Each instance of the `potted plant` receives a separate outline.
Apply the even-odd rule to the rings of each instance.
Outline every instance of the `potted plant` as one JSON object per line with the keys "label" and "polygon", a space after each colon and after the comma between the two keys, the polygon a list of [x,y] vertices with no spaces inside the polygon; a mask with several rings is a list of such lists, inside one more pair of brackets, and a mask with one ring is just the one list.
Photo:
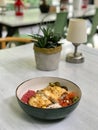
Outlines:
{"label": "potted plant", "polygon": [[41,12],[44,13],[48,13],[50,8],[50,7],[46,2],[46,0],[41,0],[41,3],[39,7]]}
{"label": "potted plant", "polygon": [[33,48],[34,50],[36,65],[37,68],[41,70],[54,70],[58,68],[60,57],[60,53],[62,49],[62,46],[60,42],[59,42],[61,38],[59,35],[60,34],[55,34],[52,30],[51,28],[41,28],[42,34],[43,35],[37,34],[32,34],[31,37],[35,39],[36,39],[34,43],[34,48]]}

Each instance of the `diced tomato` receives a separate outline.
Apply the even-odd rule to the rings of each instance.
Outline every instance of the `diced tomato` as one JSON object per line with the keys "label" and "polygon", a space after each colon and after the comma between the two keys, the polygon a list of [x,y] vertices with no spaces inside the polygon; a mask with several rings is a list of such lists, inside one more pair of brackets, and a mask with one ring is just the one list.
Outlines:
{"label": "diced tomato", "polygon": [[67,95],[68,98],[71,99],[75,97],[76,96],[75,92],[69,92]]}
{"label": "diced tomato", "polygon": [[73,99],[76,97],[76,93],[72,92],[67,93],[64,97],[64,94],[62,99],[62,96],[58,101],[61,106],[64,107],[71,105],[73,103]]}
{"label": "diced tomato", "polygon": [[63,108],[64,107],[68,106],[67,102],[62,102],[64,103],[60,104]]}
{"label": "diced tomato", "polygon": [[68,105],[68,103],[63,99],[59,99],[59,104],[63,107],[69,106]]}
{"label": "diced tomato", "polygon": [[29,90],[22,96],[21,101],[27,104],[29,99],[33,96],[35,95],[35,91],[31,90]]}

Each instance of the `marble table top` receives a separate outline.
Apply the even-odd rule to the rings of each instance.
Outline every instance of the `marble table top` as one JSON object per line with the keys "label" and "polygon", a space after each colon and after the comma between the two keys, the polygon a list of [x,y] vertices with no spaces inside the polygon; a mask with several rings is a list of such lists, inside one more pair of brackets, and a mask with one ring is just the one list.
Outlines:
{"label": "marble table top", "polygon": [[[65,61],[66,54],[71,51],[73,51],[73,46],[70,44],[63,44],[63,48],[61,56],[60,64],[58,69],[54,71],[41,71],[37,69],[36,68],[33,49],[33,43],[26,45],[23,46],[0,50],[0,103],[0,130],[32,130],[55,130],[53,129],[60,130],[98,130],[98,100],[97,102],[98,96],[98,50],[91,48],[86,47],[88,46],[83,45],[79,46],[79,52],[80,50],[83,54],[85,58],[85,62],[80,64],[75,64],[69,63]],[[18,85],[22,82],[28,79],[30,79],[34,77],[38,77],[39,76],[55,76],[64,78],[70,80],[80,86],[82,93],[82,97],[79,105],[72,114],[68,117],[62,120],[58,121],[41,121],[28,116],[20,107],[15,96],[15,91]]]}

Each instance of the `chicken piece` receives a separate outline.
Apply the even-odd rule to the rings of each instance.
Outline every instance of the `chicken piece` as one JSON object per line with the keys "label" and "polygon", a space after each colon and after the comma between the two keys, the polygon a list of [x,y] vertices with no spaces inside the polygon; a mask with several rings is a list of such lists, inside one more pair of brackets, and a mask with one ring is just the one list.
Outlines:
{"label": "chicken piece", "polygon": [[53,103],[43,94],[39,92],[37,93],[36,94],[36,95],[30,98],[28,103],[29,103],[30,106],[32,106],[40,108],[45,108],[51,104]]}
{"label": "chicken piece", "polygon": [[58,102],[58,100],[64,92],[65,93],[66,93],[66,89],[63,88],[59,86],[55,86],[51,87],[53,86],[50,86],[46,87],[46,88],[42,90],[42,93],[47,97],[49,97],[47,98],[53,102]]}

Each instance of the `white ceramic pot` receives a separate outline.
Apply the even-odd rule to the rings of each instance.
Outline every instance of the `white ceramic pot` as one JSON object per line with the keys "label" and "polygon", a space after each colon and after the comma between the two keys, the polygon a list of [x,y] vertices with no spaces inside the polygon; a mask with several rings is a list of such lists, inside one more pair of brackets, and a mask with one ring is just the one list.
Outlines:
{"label": "white ceramic pot", "polygon": [[[48,71],[55,70],[58,68],[60,59],[61,49],[61,45],[59,49],[58,47],[57,51],[55,47],[53,52],[53,50],[52,49],[51,53],[47,53],[47,51],[45,54],[46,49],[47,50],[45,47],[44,49],[45,49],[44,52],[44,53],[41,51],[40,50],[40,49],[37,49],[37,51],[36,51],[36,47],[34,47],[35,58],[36,64],[36,68],[40,70]],[[42,49],[41,50],[44,50]]]}

